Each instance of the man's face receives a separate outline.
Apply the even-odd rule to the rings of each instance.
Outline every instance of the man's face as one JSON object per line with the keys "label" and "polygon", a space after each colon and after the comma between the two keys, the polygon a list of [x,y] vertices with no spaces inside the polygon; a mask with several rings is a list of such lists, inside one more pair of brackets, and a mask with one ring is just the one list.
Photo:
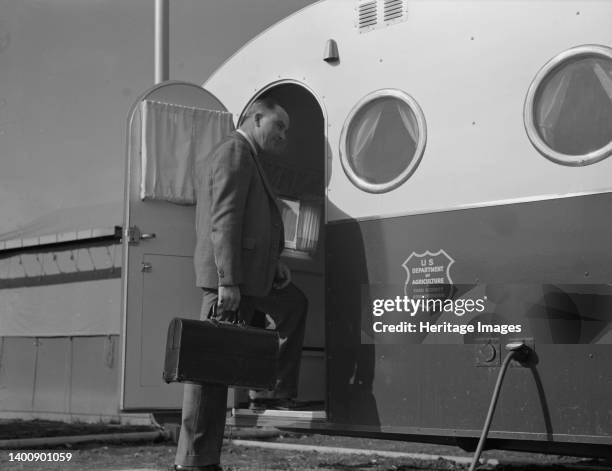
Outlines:
{"label": "man's face", "polygon": [[287,132],[289,128],[289,118],[287,114],[281,107],[277,106],[274,110],[265,110],[256,120],[257,140],[260,147],[265,152],[277,155],[282,153],[286,147],[287,137]]}

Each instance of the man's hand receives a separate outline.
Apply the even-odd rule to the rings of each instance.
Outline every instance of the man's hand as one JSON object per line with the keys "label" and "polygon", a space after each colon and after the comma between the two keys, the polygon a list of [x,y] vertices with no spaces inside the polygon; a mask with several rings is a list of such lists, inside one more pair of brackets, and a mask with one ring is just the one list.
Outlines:
{"label": "man's hand", "polygon": [[291,274],[290,270],[286,264],[279,260],[276,269],[274,280],[272,285],[274,289],[282,289],[286,287],[291,281]]}
{"label": "man's hand", "polygon": [[237,311],[240,303],[241,295],[239,286],[219,286],[218,293],[217,310],[218,314],[222,314],[225,311]]}

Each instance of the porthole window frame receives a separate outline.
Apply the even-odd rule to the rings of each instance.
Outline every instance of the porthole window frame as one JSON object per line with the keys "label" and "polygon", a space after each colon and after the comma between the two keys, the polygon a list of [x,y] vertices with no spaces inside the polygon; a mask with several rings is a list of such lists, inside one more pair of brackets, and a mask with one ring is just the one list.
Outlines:
{"label": "porthole window frame", "polygon": [[[421,108],[415,99],[410,95],[402,90],[396,89],[380,89],[368,94],[358,101],[352,109],[345,120],[340,137],[340,158],[343,169],[350,181],[358,188],[369,193],[385,193],[394,190],[408,180],[420,163],[424,153],[427,141],[427,130],[425,117]],[[347,140],[349,129],[355,117],[362,109],[366,105],[375,100],[389,97],[396,98],[402,101],[409,106],[416,119],[416,123],[418,128],[418,140],[413,158],[405,169],[393,179],[387,182],[381,183],[373,183],[368,181],[356,174],[349,160]]]}
{"label": "porthole window frame", "polygon": [[577,155],[565,154],[552,149],[542,138],[536,126],[534,105],[536,104],[536,97],[544,81],[561,67],[571,60],[592,57],[598,57],[612,60],[612,48],[600,45],[591,44],[574,47],[566,50],[549,60],[538,72],[531,83],[526,96],[523,113],[524,125],[529,139],[537,151],[546,158],[558,164],[569,166],[583,166],[590,165],[605,159],[612,154],[612,141],[603,147],[585,154]]}

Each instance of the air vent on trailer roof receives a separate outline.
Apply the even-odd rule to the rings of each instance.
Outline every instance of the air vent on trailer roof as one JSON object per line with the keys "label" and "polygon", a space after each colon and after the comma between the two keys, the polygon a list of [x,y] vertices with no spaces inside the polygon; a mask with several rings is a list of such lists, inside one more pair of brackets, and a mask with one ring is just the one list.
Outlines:
{"label": "air vent on trailer roof", "polygon": [[404,0],[384,0],[384,22],[400,18],[404,15]]}
{"label": "air vent on trailer roof", "polygon": [[405,21],[407,18],[407,0],[357,0],[358,4],[356,11],[356,20],[355,25],[357,30],[361,33],[365,33],[384,26],[388,26],[392,24]]}
{"label": "air vent on trailer roof", "polygon": [[377,1],[367,1],[360,4],[358,8],[358,28],[361,30],[376,25],[378,21],[377,6]]}

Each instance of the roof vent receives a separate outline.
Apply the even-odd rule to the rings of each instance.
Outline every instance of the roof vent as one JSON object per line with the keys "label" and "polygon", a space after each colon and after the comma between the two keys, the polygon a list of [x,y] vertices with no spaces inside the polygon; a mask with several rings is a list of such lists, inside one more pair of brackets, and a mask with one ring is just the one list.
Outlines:
{"label": "roof vent", "polygon": [[405,0],[384,0],[383,10],[384,20],[386,22],[394,20],[400,19],[404,16],[406,3]]}
{"label": "roof vent", "polygon": [[374,26],[378,23],[377,2],[376,0],[369,0],[359,4],[358,9],[358,27],[360,31],[367,29]]}
{"label": "roof vent", "polygon": [[369,32],[375,29],[395,23],[407,20],[407,0],[358,0],[358,5],[356,9],[356,20],[355,25],[357,30],[361,33]]}

